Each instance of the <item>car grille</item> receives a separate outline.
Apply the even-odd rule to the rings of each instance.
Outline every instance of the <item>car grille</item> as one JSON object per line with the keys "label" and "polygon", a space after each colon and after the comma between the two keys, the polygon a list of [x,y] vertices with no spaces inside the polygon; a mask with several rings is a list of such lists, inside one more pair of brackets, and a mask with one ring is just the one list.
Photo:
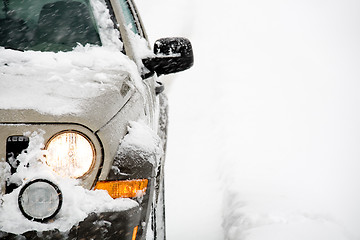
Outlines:
{"label": "car grille", "polygon": [[[21,154],[29,145],[29,138],[25,136],[10,136],[7,138],[6,145],[6,160],[9,164],[11,168],[11,174],[15,173],[17,168],[20,164],[19,160],[16,159],[20,153]],[[16,184],[12,183],[8,184],[6,184],[6,193],[9,193],[13,191],[17,186]]]}

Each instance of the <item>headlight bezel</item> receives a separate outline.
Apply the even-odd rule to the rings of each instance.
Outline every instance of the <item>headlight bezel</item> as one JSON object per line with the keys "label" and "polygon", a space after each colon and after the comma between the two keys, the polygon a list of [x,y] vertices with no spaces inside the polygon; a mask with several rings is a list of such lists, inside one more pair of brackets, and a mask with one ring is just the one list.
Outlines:
{"label": "headlight bezel", "polygon": [[[91,148],[92,154],[91,164],[86,172],[79,176],[65,176],[70,178],[77,179],[83,179],[87,177],[92,171],[94,168],[96,164],[97,154],[95,145],[87,135],[79,131],[71,129],[66,129],[68,130],[63,130],[53,135],[49,139],[46,143],[44,149],[48,151],[49,151],[49,147],[52,142],[61,135],[70,133],[71,134],[76,134],[84,138],[89,144]],[[48,158],[50,158],[50,156],[46,156],[45,159],[45,163],[56,173],[62,175],[53,168],[48,162]]]}
{"label": "headlight bezel", "polygon": [[[59,187],[54,183],[46,179],[35,179],[26,183],[21,189],[18,196],[18,205],[21,212],[26,218],[32,221],[43,223],[45,223],[54,218],[59,212],[62,206],[63,200],[63,196],[61,191]],[[53,195],[58,197],[58,204],[55,210],[50,212],[48,215],[41,217],[37,216],[33,216],[28,210],[23,201],[24,195],[29,188],[33,185],[37,184],[38,183],[42,183],[50,186],[55,193],[57,194]],[[32,195],[31,191],[30,189],[28,195]]]}

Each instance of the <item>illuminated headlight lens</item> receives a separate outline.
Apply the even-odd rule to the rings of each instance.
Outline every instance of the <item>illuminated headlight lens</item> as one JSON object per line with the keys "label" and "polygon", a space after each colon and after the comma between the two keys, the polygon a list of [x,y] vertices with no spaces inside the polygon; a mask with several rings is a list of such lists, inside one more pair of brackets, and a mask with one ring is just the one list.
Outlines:
{"label": "illuminated headlight lens", "polygon": [[95,153],[93,145],[87,137],[82,134],[78,132],[72,131],[66,131],[68,132],[63,132],[56,135],[50,139],[46,146],[46,150],[48,150],[48,154],[46,157],[46,162],[54,171],[60,175],[69,177],[74,178],[78,178],[84,176],[90,170],[93,165],[95,157]]}
{"label": "illuminated headlight lens", "polygon": [[55,216],[59,211],[61,207],[62,203],[62,194],[59,188],[53,183],[47,180],[43,179],[37,179],[26,184],[20,191],[18,201],[19,207],[24,216],[29,219],[40,222],[45,222],[49,220]]}

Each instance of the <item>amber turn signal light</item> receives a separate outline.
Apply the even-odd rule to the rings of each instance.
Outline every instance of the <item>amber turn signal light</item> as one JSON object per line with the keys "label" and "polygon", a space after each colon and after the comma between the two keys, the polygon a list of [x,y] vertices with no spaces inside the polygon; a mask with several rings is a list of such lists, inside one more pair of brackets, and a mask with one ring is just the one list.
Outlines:
{"label": "amber turn signal light", "polygon": [[144,196],[146,192],[148,181],[147,179],[138,179],[134,180],[112,181],[98,181],[95,187],[95,190],[107,190],[107,191],[111,197],[115,199],[118,198],[131,198]]}
{"label": "amber turn signal light", "polygon": [[137,233],[138,229],[138,226],[134,227],[133,231],[132,240],[136,240]]}

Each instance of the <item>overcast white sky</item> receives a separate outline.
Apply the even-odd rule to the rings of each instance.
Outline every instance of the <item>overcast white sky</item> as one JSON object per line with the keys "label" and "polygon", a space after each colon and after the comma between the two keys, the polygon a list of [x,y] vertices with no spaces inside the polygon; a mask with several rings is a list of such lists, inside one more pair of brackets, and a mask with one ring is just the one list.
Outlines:
{"label": "overcast white sky", "polygon": [[152,41],[162,36],[185,36],[193,41],[195,56],[195,65],[192,70],[179,74],[173,79],[167,79],[171,111],[167,177],[168,233],[169,239],[277,239],[334,239],[359,239],[360,203],[360,126],[359,104],[360,76],[360,2],[355,0],[270,1],[260,0],[233,1],[167,0],[137,0],[138,4],[150,37]]}

